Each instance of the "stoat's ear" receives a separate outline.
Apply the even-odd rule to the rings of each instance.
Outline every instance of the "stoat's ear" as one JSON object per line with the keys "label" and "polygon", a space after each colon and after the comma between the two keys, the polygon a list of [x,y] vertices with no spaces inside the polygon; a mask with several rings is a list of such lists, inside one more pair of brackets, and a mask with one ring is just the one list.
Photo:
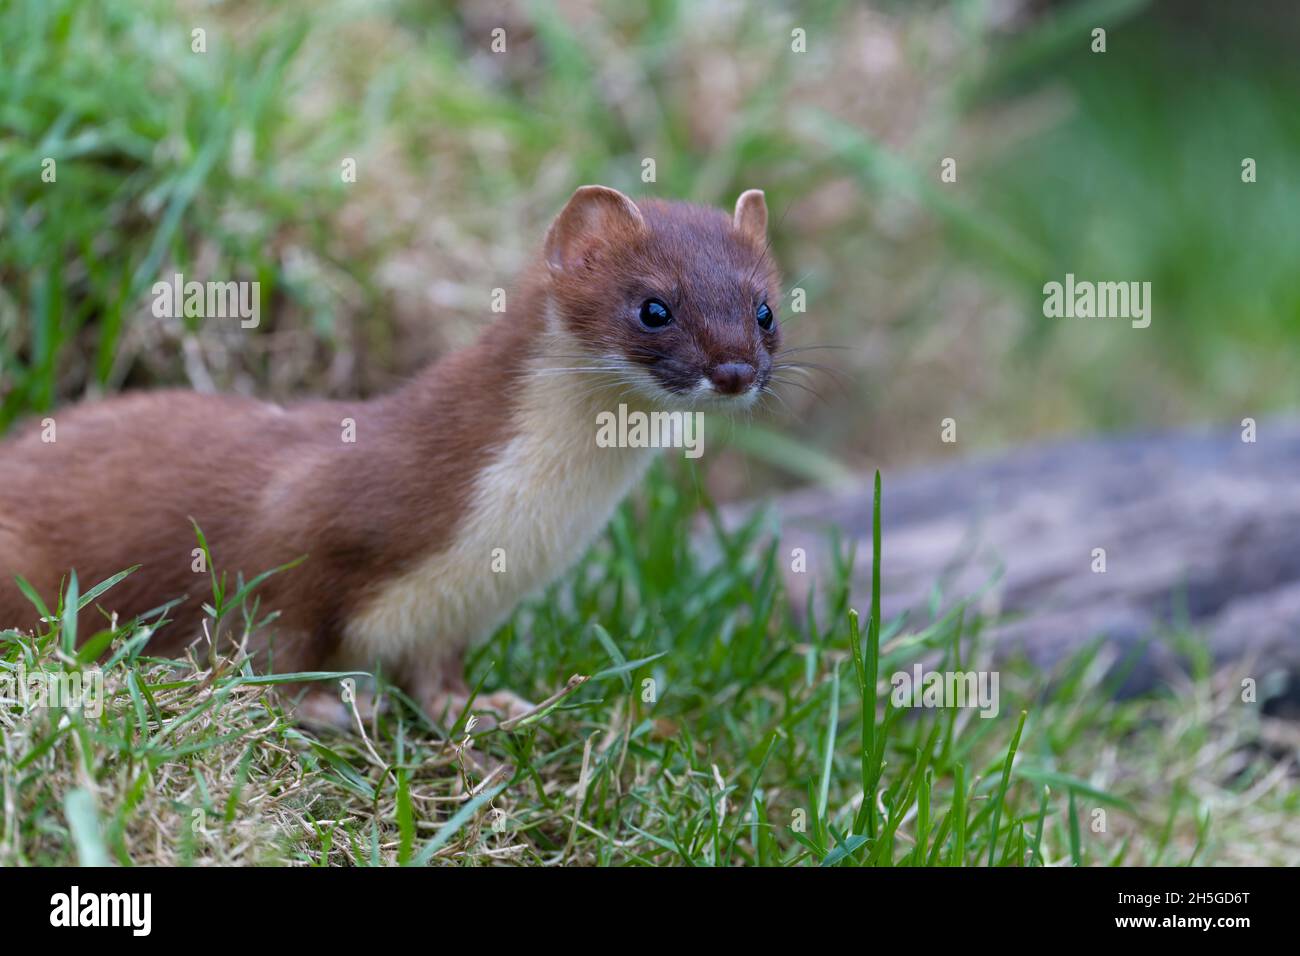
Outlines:
{"label": "stoat's ear", "polygon": [[750,189],[742,193],[736,201],[733,219],[734,228],[743,235],[759,243],[765,243],[768,217],[764,191],[757,189]]}
{"label": "stoat's ear", "polygon": [[630,198],[615,189],[597,185],[587,185],[578,188],[548,230],[544,248],[546,261],[553,270],[563,270],[580,261],[584,253],[595,241],[618,234],[631,235],[645,228],[644,221],[638,208]]}

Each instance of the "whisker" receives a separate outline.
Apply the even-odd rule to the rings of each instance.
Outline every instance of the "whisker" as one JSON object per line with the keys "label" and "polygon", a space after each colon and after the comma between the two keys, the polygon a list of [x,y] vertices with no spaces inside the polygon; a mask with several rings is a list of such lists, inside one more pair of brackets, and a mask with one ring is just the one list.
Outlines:
{"label": "whisker", "polygon": [[829,406],[830,404],[824,396],[815,388],[804,383],[776,376],[772,376],[769,381],[784,385],[798,388],[812,395],[820,401]]}
{"label": "whisker", "polygon": [[815,363],[774,363],[772,369],[801,373],[810,377],[815,373],[827,375],[840,387],[846,387],[853,381],[852,376],[840,369],[830,366],[819,365]]}
{"label": "whisker", "polygon": [[799,288],[804,281],[812,275],[812,269],[804,273],[798,278],[791,283],[782,296],[783,299],[791,295],[795,288]]}
{"label": "whisker", "polygon": [[620,371],[626,369],[626,365],[615,365],[611,366],[574,366],[570,367],[552,366],[545,366],[532,369],[531,372],[581,372],[590,371],[594,372],[607,371]]}
{"label": "whisker", "polygon": [[816,350],[830,350],[857,351],[853,347],[849,346],[825,344],[807,346],[789,347],[780,349],[774,354],[774,358],[784,355]]}
{"label": "whisker", "polygon": [[758,404],[762,404],[767,398],[773,398],[780,402],[787,414],[794,418],[794,412],[790,405],[779,393],[772,389],[766,386],[761,390]]}

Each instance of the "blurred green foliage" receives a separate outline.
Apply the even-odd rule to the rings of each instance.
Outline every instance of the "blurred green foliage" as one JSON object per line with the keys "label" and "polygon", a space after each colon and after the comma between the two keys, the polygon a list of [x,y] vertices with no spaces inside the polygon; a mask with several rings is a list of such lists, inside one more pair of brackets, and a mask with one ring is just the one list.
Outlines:
{"label": "blurred green foliage", "polygon": [[[1300,116],[1294,107],[1300,71],[1282,44],[1294,44],[1300,22],[1294,8],[1276,7],[1278,35],[1271,41],[1244,31],[1225,6],[1219,19],[1172,34],[1161,21],[1145,21],[1114,37],[1107,55],[1120,59],[1119,72],[1077,44],[1025,69],[1020,85],[1053,79],[1071,90],[1074,108],[1066,121],[1045,130],[991,170],[980,198],[991,215],[1010,223],[1047,258],[1049,277],[1059,279],[1069,270],[1081,278],[1151,281],[1153,289],[1154,322],[1143,332],[1115,329],[1110,349],[1080,348],[1060,387],[1071,390],[1102,425],[1119,426],[1145,419],[1144,405],[1184,401],[1194,417],[1227,418],[1295,404],[1300,337]],[[1057,330],[1039,309],[1042,289],[1026,279],[1021,290],[1026,300],[1023,361],[1033,362]],[[1152,394],[1144,382],[1151,373],[1170,385],[1166,394]],[[1255,160],[1256,182],[1242,182],[1242,162]],[[1074,341],[1092,332],[1082,319]]]}

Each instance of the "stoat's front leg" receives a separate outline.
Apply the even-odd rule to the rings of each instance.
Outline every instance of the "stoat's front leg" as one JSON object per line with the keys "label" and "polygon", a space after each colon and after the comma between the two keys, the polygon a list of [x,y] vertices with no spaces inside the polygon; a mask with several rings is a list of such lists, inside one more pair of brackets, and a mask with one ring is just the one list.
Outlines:
{"label": "stoat's front leg", "polygon": [[[464,678],[464,646],[450,654],[412,655],[400,678],[403,688],[433,722],[443,727],[453,726],[470,703],[471,690]],[[510,691],[504,689],[474,697],[472,711],[479,719],[478,728],[494,726],[497,720],[505,720],[524,715],[533,709],[532,704]]]}

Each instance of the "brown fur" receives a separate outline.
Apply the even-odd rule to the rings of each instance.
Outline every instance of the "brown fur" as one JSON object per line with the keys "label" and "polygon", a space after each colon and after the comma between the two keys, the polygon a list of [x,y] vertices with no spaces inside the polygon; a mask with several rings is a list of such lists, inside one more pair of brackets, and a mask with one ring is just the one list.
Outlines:
{"label": "brown fur", "polygon": [[[396,393],[370,402],[305,402],[283,409],[246,398],[168,391],[133,394],[56,414],[57,441],[45,444],[33,428],[4,446],[0,461],[0,521],[10,540],[0,539],[0,621],[30,628],[36,613],[11,581],[15,573],[26,577],[51,607],[68,570],[75,568],[83,590],[133,564],[141,567],[96,602],[129,618],[173,598],[189,595],[151,644],[151,652],[174,654],[196,636],[203,600],[211,600],[209,576],[193,572],[194,520],[205,534],[215,569],[247,578],[305,556],[303,564],[270,578],[259,590],[262,607],[282,612],[275,630],[293,639],[275,650],[279,671],[318,666],[327,661],[339,637],[340,625],[373,585],[401,572],[428,550],[438,550],[453,534],[480,461],[509,437],[511,384],[528,349],[531,322],[499,323],[472,348],[456,353]],[[357,443],[341,441],[344,418],[356,421]]]}
{"label": "brown fur", "polygon": [[[129,618],[180,596],[188,596],[151,641],[151,653],[175,654],[198,636],[202,602],[211,600],[209,577],[192,571],[195,520],[206,536],[217,571],[247,578],[304,556],[303,564],[271,577],[259,590],[261,611],[279,610],[270,665],[281,671],[329,666],[351,615],[380,587],[454,541],[479,471],[513,435],[522,377],[546,337],[548,302],[590,360],[614,352],[650,372],[670,394],[723,361],[750,361],[766,375],[780,332],[761,333],[751,311],[765,297],[774,310],[780,294],[752,198],[732,219],[717,210],[651,200],[636,205],[610,190],[585,186],[564,209],[548,235],[545,254],[513,291],[510,310],[471,347],[449,356],[391,395],[368,401],[306,401],[283,408],[246,398],[170,391],[131,394],[57,412],[57,441],[45,444],[38,427],[23,428],[0,446],[0,626],[34,627],[36,613],[14,584],[15,574],[30,581],[51,607],[70,569],[75,567],[82,590],[134,564],[141,568],[96,601],[98,607]],[[671,305],[678,320],[672,328],[650,334],[636,319],[639,303],[653,294]],[[86,610],[79,629],[83,637],[99,626],[99,610]],[[341,441],[344,418],[356,420],[356,444]]]}
{"label": "brown fur", "polygon": [[[667,390],[684,391],[702,370],[723,362],[741,360],[756,366],[762,375],[769,375],[773,356],[780,344],[779,325],[765,335],[753,323],[753,310],[765,300],[775,312],[780,298],[777,270],[767,253],[763,233],[737,231],[732,219],[717,209],[659,200],[642,200],[638,206],[642,222],[603,223],[597,244],[573,271],[574,280],[556,288],[556,302],[579,336],[600,351],[621,353],[653,371]],[[669,328],[647,336],[634,321],[640,302],[651,296],[664,300],[678,320]],[[610,321],[611,311],[624,321]]]}

